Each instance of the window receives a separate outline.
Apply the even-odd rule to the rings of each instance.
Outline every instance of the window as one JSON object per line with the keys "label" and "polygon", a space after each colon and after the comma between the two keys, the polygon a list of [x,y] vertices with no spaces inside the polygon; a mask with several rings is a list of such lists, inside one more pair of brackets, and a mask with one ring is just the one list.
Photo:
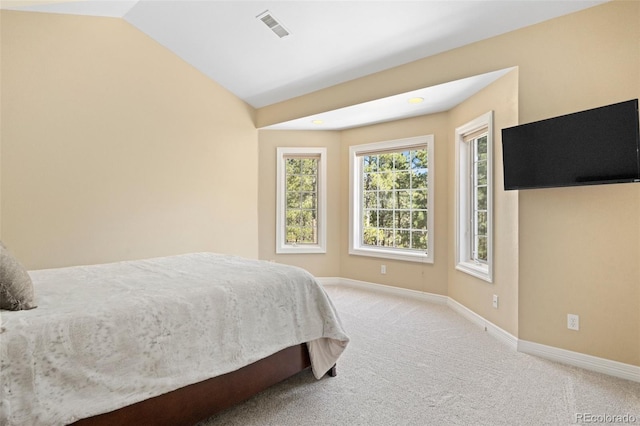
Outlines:
{"label": "window", "polygon": [[354,146],[350,147],[350,254],[380,257],[412,261],[433,262],[433,178],[434,174],[433,135]]}
{"label": "window", "polygon": [[326,169],[326,148],[277,148],[277,172],[276,253],[326,253],[326,187],[325,183]]}
{"label": "window", "polygon": [[479,278],[492,282],[492,242],[493,168],[493,113],[490,112],[456,129],[455,135],[456,151],[456,268]]}

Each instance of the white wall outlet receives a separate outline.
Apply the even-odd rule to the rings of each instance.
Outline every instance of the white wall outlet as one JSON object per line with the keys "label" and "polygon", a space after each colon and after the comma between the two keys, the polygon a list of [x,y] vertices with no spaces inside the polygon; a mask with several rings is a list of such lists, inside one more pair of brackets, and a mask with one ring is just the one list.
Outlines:
{"label": "white wall outlet", "polygon": [[386,265],[382,264],[380,269],[380,273],[382,274],[386,274],[387,270],[386,272]]}
{"label": "white wall outlet", "polygon": [[496,308],[497,310],[499,301],[498,295],[495,295],[494,293],[492,301],[493,308]]}
{"label": "white wall outlet", "polygon": [[574,314],[568,314],[567,317],[567,328],[569,329],[578,331],[579,329],[579,316]]}

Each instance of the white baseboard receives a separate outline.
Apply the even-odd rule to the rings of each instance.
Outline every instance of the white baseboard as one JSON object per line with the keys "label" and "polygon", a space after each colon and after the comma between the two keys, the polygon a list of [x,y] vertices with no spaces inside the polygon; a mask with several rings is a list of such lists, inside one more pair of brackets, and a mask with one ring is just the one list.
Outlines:
{"label": "white baseboard", "polygon": [[518,343],[518,339],[514,336],[471,310],[448,296],[447,305],[453,310],[459,314],[482,328],[495,338],[504,343],[512,349],[517,351]]}
{"label": "white baseboard", "polygon": [[611,360],[549,346],[544,345],[524,340],[519,340],[517,350],[521,352],[558,362],[617,377],[636,382],[640,382],[640,367]]}
{"label": "white baseboard", "polygon": [[425,301],[447,306],[468,320],[484,329],[491,335],[514,350],[569,365],[640,383],[640,367],[611,360],[540,344],[519,339],[466,307],[448,296],[440,295],[350,279],[335,277],[317,278],[323,286],[342,286],[351,287]]}
{"label": "white baseboard", "polygon": [[367,282],[344,278],[335,278],[318,278],[318,281],[323,285],[340,285],[348,287],[358,288],[403,297],[444,305],[447,304],[448,297],[436,294],[402,288]]}

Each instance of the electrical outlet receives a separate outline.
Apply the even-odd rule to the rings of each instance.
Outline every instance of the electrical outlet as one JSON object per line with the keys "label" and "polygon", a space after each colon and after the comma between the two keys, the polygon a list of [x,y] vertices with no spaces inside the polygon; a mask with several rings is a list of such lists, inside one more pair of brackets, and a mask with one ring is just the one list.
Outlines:
{"label": "electrical outlet", "polygon": [[386,274],[386,265],[382,264],[380,269],[380,273],[382,274]]}
{"label": "electrical outlet", "polygon": [[567,317],[567,328],[569,329],[578,331],[579,329],[579,316],[574,314],[568,314]]}
{"label": "electrical outlet", "polygon": [[493,308],[496,308],[497,310],[499,301],[498,295],[495,295],[494,293],[492,301]]}

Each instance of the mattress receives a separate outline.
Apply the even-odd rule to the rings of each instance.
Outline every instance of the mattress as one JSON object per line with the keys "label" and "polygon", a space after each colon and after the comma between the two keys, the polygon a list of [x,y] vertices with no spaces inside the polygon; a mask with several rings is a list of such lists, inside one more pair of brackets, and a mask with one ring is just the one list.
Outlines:
{"label": "mattress", "polygon": [[319,378],[334,365],[349,341],[332,302],[312,275],[300,268],[268,262],[212,253],[195,253],[184,255],[115,263],[31,271],[38,307],[34,311],[1,311],[0,356],[0,425],[44,425],[67,424],[83,418],[110,411],[216,376],[233,371],[288,347],[307,342],[314,375]]}

